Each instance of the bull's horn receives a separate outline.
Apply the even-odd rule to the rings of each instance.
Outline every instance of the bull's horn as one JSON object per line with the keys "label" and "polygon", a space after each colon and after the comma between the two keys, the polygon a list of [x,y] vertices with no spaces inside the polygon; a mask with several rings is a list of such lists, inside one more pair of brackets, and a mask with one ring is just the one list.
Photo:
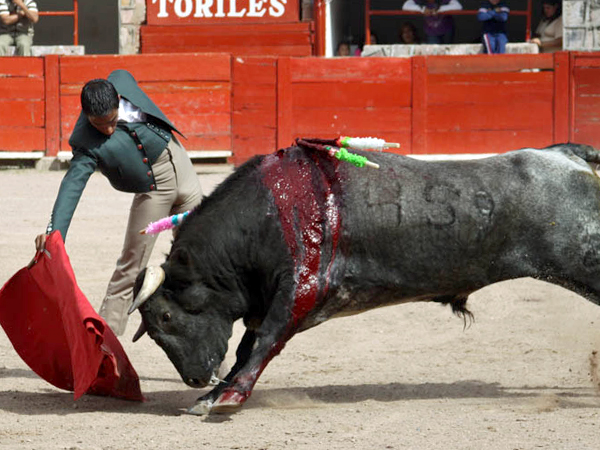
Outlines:
{"label": "bull's horn", "polygon": [[142,287],[141,288],[128,311],[128,315],[132,313],[138,308],[155,292],[165,279],[165,274],[162,267],[150,266],[146,270]]}
{"label": "bull's horn", "polygon": [[132,339],[132,342],[135,342],[141,338],[146,332],[146,328],[144,323],[143,320],[142,320],[138,329],[134,335]]}

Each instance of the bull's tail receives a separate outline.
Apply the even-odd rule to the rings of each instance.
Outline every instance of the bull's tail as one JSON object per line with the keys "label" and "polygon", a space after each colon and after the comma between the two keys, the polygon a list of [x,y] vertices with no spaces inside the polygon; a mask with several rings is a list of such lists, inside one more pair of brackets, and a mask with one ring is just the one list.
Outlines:
{"label": "bull's tail", "polygon": [[451,306],[453,313],[462,318],[465,328],[469,325],[474,321],[474,316],[470,310],[466,306],[468,295],[443,295],[431,299],[432,301],[440,303]]}
{"label": "bull's tail", "polygon": [[557,150],[568,155],[574,155],[580,158],[589,163],[593,163],[600,164],[600,151],[589,145],[582,144],[568,143],[561,144],[556,144],[548,147],[545,149],[552,150]]}

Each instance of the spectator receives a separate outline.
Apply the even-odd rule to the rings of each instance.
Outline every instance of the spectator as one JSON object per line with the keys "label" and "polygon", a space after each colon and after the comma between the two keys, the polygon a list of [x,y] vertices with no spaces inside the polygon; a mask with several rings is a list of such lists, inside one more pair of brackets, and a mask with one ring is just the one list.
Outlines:
{"label": "spectator", "polygon": [[542,0],[542,18],[535,32],[534,38],[529,41],[538,45],[540,52],[547,53],[551,53],[562,50],[563,42],[563,27],[561,5],[561,0]]}
{"label": "spectator", "polygon": [[370,45],[376,45],[378,44],[378,40],[377,35],[373,32],[371,30],[370,35]]}
{"label": "spectator", "polygon": [[415,25],[409,22],[404,22],[400,28],[399,34],[400,44],[420,44],[420,39]]}
{"label": "spectator", "polygon": [[403,10],[421,12],[425,15],[424,22],[424,30],[426,37],[426,42],[432,44],[449,44],[453,42],[454,36],[454,22],[451,15],[443,15],[438,13],[449,11],[461,10],[462,6],[458,0],[407,0],[403,5]]}
{"label": "spectator", "polygon": [[35,0],[0,0],[0,56],[7,56],[9,53],[9,45],[15,45],[16,49],[15,54],[19,56],[32,56],[32,51],[34,28],[34,24],[38,22],[39,16],[37,6]]}
{"label": "spectator", "polygon": [[508,40],[506,33],[506,25],[510,11],[504,0],[489,0],[482,3],[477,15],[477,19],[482,22],[482,39],[485,53],[491,54],[494,53],[505,53],[506,47]]}
{"label": "spectator", "polygon": [[338,46],[336,52],[336,56],[343,57],[351,56],[350,55],[350,45],[347,41],[343,41],[338,44]]}
{"label": "spectator", "polygon": [[122,250],[99,312],[117,336],[124,333],[128,318],[127,311],[133,299],[132,293],[136,275],[146,266],[157,236],[139,234],[148,224],[171,214],[179,214],[191,209],[201,201],[202,193],[198,178],[187,153],[174,134],[179,131],[141,89],[131,74],[124,70],[114,70],[107,79],[95,79],[86,83],[81,92],[81,104],[82,110],[69,140],[73,153],[70,166],[61,183],[46,232],[35,237],[37,251],[44,250],[46,235],[57,229],[64,240],[77,205],[90,176],[98,167],[116,190],[134,193]]}

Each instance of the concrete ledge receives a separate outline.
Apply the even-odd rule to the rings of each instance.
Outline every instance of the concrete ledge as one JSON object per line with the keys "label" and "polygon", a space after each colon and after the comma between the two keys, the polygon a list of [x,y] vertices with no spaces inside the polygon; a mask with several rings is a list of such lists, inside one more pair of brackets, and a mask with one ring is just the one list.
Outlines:
{"label": "concrete ledge", "polygon": [[[382,57],[408,57],[422,55],[464,55],[479,54],[483,53],[483,48],[482,44],[421,44],[412,45],[393,44],[389,45],[366,45],[363,50],[361,56],[366,57],[371,56]],[[539,49],[537,45],[529,43],[507,43],[506,50],[506,54],[539,54]]]}
{"label": "concrete ledge", "polygon": [[[78,46],[72,45],[49,45],[45,46],[39,45],[32,45],[32,56],[36,57],[53,54],[64,55],[85,55],[85,46],[79,45]],[[15,50],[15,46],[9,46],[9,56],[14,56]]]}
{"label": "concrete ledge", "polygon": [[58,158],[52,157],[41,157],[35,164],[35,169],[42,171],[51,171],[66,170],[69,166],[67,162],[59,160]]}

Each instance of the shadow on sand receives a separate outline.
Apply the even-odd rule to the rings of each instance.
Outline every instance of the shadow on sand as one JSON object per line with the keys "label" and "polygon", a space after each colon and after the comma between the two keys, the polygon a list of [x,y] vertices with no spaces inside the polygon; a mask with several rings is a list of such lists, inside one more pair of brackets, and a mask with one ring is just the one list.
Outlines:
{"label": "shadow on sand", "polygon": [[[560,399],[560,408],[579,408],[598,407],[598,402],[589,400],[597,396],[592,388],[579,388],[536,386],[505,387],[498,384],[468,380],[451,383],[430,383],[412,384],[392,383],[388,384],[332,385],[316,387],[277,388],[273,389],[257,388],[243,409],[268,408],[280,408],[284,409],[325,407],[329,404],[357,404],[365,401],[390,402],[435,399],[454,399],[533,398],[552,395]],[[140,403],[105,397],[91,396],[84,396],[75,402],[72,393],[58,391],[50,389],[40,392],[0,391],[0,410],[22,415],[42,415],[46,414],[67,415],[85,412],[119,413],[128,412],[132,413],[171,416],[177,416],[185,413],[186,408],[192,405],[198,397],[204,394],[208,390],[156,391],[145,393],[146,402]]]}

